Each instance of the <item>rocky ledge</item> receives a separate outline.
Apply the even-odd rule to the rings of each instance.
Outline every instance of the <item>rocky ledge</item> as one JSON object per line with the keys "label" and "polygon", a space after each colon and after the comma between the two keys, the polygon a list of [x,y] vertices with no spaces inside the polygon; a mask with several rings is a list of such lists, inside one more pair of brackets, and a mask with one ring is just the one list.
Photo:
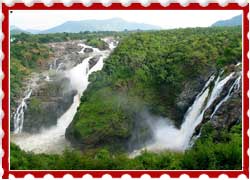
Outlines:
{"label": "rocky ledge", "polygon": [[23,128],[24,131],[32,133],[36,133],[43,128],[47,128],[53,125],[57,125],[57,119],[70,107],[73,102],[73,98],[77,91],[72,89],[71,88],[70,80],[65,77],[57,77],[52,81],[45,81],[39,85],[39,87],[33,90],[31,98],[27,102],[28,108],[24,115],[25,117],[25,122]]}

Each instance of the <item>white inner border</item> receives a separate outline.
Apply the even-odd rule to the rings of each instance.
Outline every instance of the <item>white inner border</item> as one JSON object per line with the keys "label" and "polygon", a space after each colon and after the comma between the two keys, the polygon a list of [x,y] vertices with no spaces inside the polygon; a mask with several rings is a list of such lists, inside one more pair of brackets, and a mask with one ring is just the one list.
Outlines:
{"label": "white inner border", "polygon": [[[9,149],[9,155],[8,159],[9,163],[9,170],[12,171],[38,171],[36,172],[43,171],[56,171],[60,172],[60,171],[64,172],[65,171],[65,175],[68,174],[67,171],[72,171],[79,172],[86,171],[84,172],[93,171],[107,172],[112,171],[141,171],[139,172],[144,171],[144,172],[151,171],[160,171],[168,173],[166,172],[170,171],[204,171],[204,173],[208,171],[240,171],[240,170],[11,170],[10,167],[10,133],[9,134],[8,132],[9,140],[9,145],[8,143]],[[244,73],[244,55],[243,53],[247,53],[249,52],[244,52],[244,36],[243,32],[244,28],[244,18],[248,18],[244,16],[243,10],[241,10],[242,15],[242,122],[243,122],[247,121],[244,118],[243,107],[244,91],[243,84],[245,76],[243,73]],[[9,72],[9,83],[8,81],[9,87],[9,99],[8,97],[9,103],[9,132],[10,132],[10,21],[9,24],[9,28],[8,26],[9,36],[9,50],[8,55],[9,53],[9,59],[8,63],[9,67],[8,74]],[[241,170],[243,170],[244,160],[243,151],[244,153],[244,139],[243,137],[244,123],[242,123],[242,168]],[[16,11],[14,10],[8,10],[8,13],[10,17],[10,11]],[[164,29],[164,31],[167,31],[167,29]],[[204,11],[208,11],[210,10],[206,10]],[[222,10],[220,11],[224,11],[226,10]],[[146,1],[148,0],[143,0]],[[14,1],[17,2],[19,1]],[[95,2],[97,1],[92,1]],[[113,10],[108,10],[111,11]],[[248,111],[247,109],[246,112]],[[14,0],[10,0],[12,1]]]}

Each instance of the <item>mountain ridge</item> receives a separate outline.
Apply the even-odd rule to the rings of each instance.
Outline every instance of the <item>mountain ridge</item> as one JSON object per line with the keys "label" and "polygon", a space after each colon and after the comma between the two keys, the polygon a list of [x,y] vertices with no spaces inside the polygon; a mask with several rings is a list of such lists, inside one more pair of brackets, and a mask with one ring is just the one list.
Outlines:
{"label": "mountain ridge", "polygon": [[242,15],[237,15],[239,16],[235,16],[229,19],[225,20],[221,20],[216,22],[212,24],[212,27],[221,26],[235,26],[242,25]]}
{"label": "mountain ridge", "polygon": [[136,29],[145,30],[152,30],[161,29],[160,27],[153,25],[142,23],[130,22],[120,18],[113,18],[109,19],[100,20],[92,19],[88,20],[72,21],[67,21],[63,23],[62,24],[46,30],[41,31],[40,33],[47,33],[66,32],[73,32],[75,33],[83,31],[115,31],[134,30],[138,30]]}
{"label": "mountain ridge", "polygon": [[156,30],[163,29],[159,26],[143,23],[142,23],[127,21],[121,18],[117,18],[103,19],[104,20],[91,19],[75,21],[74,20],[66,21],[63,23],[50,28],[44,30],[40,30],[32,29],[22,30],[21,28],[14,26],[12,26],[11,31],[15,31],[27,33],[38,34],[59,33],[64,33],[62,32],[71,33],[77,33],[87,31],[93,32],[96,31],[117,31],[117,32],[126,30],[130,31],[135,30]]}

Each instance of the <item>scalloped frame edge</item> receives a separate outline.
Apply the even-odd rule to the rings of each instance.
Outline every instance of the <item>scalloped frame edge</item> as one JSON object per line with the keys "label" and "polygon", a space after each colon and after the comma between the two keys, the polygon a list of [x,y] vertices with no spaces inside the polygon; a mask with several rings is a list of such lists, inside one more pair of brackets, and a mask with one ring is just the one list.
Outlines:
{"label": "scalloped frame edge", "polygon": [[[248,134],[249,124],[248,112],[249,106],[248,89],[249,91],[249,79],[248,75],[249,65],[248,53],[249,49],[249,41],[248,37],[249,27],[249,21],[248,17],[249,9],[249,4],[242,6],[236,3],[228,3],[227,6],[223,7],[218,3],[211,3],[206,6],[202,6],[198,3],[189,3],[186,7],[179,3],[170,3],[167,7],[163,6],[159,3],[151,3],[146,7],[139,3],[132,3],[128,6],[125,6],[121,3],[112,3],[108,6],[106,6],[101,3],[93,3],[89,6],[87,6],[82,3],[74,3],[70,6],[66,6],[62,3],[54,3],[48,7],[43,3],[35,3],[29,7],[22,3],[16,3],[12,7],[2,3],[2,11],[4,16],[2,22],[2,30],[3,34],[2,47],[3,56],[2,65],[2,72],[4,76],[2,80],[2,92],[3,90],[2,105],[3,114],[2,123],[2,128],[3,132],[2,139],[2,149],[3,153],[2,157],[3,179],[8,179],[10,175],[11,175],[17,178],[23,178],[27,175],[30,174],[37,178],[42,178],[49,174],[56,178],[61,178],[69,174],[76,178],[80,178],[90,175],[95,178],[100,178],[108,174],[114,178],[119,178],[125,175],[129,175],[134,178],[139,178],[145,175],[145,174],[153,178],[158,178],[166,176],[173,178],[177,178],[186,175],[192,178],[197,178],[206,175],[211,178],[217,178],[225,175],[231,178],[236,178],[243,175],[249,178],[249,158],[248,154],[249,140]],[[10,160],[9,155],[9,111],[9,37],[9,10],[242,10],[243,20],[242,34],[243,52],[242,56],[243,66],[243,100],[242,104],[243,110],[243,166],[242,170],[9,170],[9,163]]]}

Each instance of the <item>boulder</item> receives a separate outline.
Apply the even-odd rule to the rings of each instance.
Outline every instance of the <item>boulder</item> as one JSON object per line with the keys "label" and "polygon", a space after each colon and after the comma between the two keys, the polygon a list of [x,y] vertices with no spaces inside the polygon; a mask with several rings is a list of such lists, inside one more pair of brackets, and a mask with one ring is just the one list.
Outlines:
{"label": "boulder", "polygon": [[96,56],[90,59],[89,62],[89,69],[91,69],[99,60],[101,56],[99,55],[100,56]]}
{"label": "boulder", "polygon": [[93,48],[85,48],[84,51],[85,53],[89,53],[93,52]]}
{"label": "boulder", "polygon": [[36,133],[40,130],[57,124],[58,118],[64,114],[66,110],[70,107],[73,102],[73,98],[77,91],[70,88],[70,83],[69,79],[65,78],[60,78],[56,80],[51,82],[46,82],[40,85],[37,89],[33,91],[31,98],[27,102],[27,109],[24,114],[25,118],[24,126],[23,127],[23,131],[32,133]]}

